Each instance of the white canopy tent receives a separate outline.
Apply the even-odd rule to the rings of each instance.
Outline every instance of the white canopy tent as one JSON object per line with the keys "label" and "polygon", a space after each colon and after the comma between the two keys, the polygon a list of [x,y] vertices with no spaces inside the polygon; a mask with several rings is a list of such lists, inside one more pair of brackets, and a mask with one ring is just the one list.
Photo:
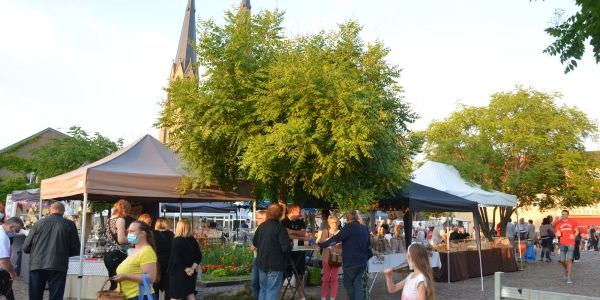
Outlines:
{"label": "white canopy tent", "polygon": [[427,161],[419,168],[413,171],[414,182],[430,187],[476,202],[481,206],[502,206],[517,207],[517,200],[516,196],[496,191],[486,191],[479,185],[467,182],[453,166],[433,161]]}
{"label": "white canopy tent", "polygon": [[[177,189],[183,176],[187,175],[184,166],[175,153],[150,135],[145,135],[140,139],[104,158],[70,172],[47,179],[41,181],[40,202],[44,200],[83,199],[82,211],[86,211],[89,201],[115,201],[121,197],[131,200],[148,203],[171,202],[180,202],[229,201],[233,202],[244,201],[255,201],[255,197],[251,192],[252,186],[246,182],[241,182],[236,192],[224,192],[217,187],[192,191],[182,195]],[[82,274],[83,257],[86,233],[85,227],[87,214],[83,212],[81,227],[80,270],[80,279]],[[79,284],[78,300],[81,296],[81,278]]]}

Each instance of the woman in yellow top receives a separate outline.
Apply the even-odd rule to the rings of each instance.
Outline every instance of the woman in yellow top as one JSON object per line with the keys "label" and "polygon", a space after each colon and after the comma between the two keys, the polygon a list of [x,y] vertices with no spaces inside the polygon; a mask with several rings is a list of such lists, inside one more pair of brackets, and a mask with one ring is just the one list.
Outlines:
{"label": "woman in yellow top", "polygon": [[[140,291],[140,286],[143,282],[143,274],[147,274],[150,280],[149,284],[152,294],[155,292],[151,289],[152,283],[156,280],[157,272],[157,257],[154,248],[154,240],[152,234],[151,227],[144,222],[134,221],[129,227],[127,237],[129,243],[135,245],[135,247],[128,256],[118,267],[116,271],[117,275],[113,277],[113,281],[120,282],[120,287],[126,299],[130,300],[137,299]],[[153,300],[157,297],[153,295]],[[145,295],[143,299],[148,299]]]}

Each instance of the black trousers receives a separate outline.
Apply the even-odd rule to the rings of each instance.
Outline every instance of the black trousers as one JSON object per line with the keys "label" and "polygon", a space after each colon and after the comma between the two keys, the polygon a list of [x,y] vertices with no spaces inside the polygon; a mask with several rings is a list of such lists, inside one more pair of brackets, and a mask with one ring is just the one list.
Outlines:
{"label": "black trousers", "polygon": [[31,270],[29,276],[29,300],[42,300],[45,287],[47,282],[49,289],[49,300],[59,300],[63,299],[64,292],[65,288],[66,278],[66,271],[37,270]]}

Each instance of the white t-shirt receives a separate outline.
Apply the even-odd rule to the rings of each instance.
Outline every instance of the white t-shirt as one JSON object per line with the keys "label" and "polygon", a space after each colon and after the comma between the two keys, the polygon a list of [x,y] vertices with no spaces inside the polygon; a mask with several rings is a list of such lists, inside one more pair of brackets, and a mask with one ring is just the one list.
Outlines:
{"label": "white t-shirt", "polygon": [[417,275],[413,272],[408,275],[402,291],[401,300],[418,300],[418,287],[419,283],[423,282],[425,289],[427,286],[427,282],[425,276],[422,274]]}
{"label": "white t-shirt", "polygon": [[5,232],[4,228],[0,228],[0,258],[10,258],[10,242],[9,238]]}

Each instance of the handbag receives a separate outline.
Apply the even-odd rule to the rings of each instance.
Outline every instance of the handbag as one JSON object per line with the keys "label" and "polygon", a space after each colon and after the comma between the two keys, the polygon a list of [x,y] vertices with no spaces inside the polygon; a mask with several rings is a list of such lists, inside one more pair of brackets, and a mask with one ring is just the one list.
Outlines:
{"label": "handbag", "polygon": [[328,263],[330,267],[338,267],[342,266],[342,259],[341,255],[333,251],[333,249],[330,249],[329,253],[329,257]]}
{"label": "handbag", "polygon": [[[97,292],[97,300],[124,300],[125,298],[124,294],[122,292],[114,290],[105,290],[107,283],[109,283],[110,279],[107,279],[103,285],[100,291]],[[122,290],[119,282],[118,286],[118,290]]]}

